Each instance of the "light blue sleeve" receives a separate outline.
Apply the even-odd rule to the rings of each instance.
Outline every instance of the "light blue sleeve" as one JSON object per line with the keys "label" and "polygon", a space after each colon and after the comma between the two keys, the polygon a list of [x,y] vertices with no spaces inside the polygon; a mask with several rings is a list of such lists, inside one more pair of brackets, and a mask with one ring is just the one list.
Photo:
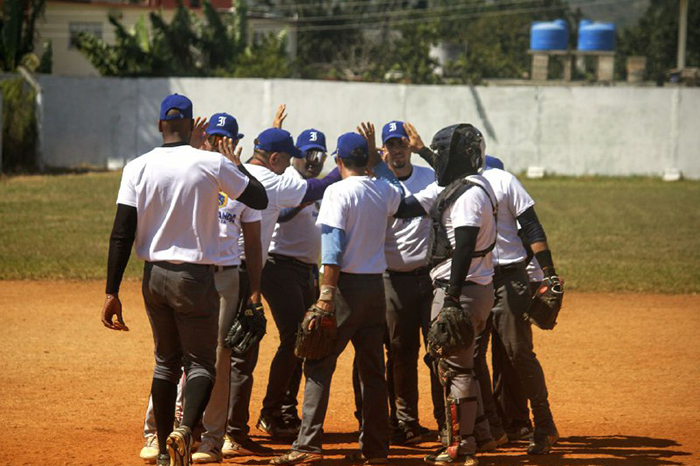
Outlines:
{"label": "light blue sleeve", "polygon": [[321,225],[322,241],[322,264],[327,265],[336,265],[340,266],[342,258],[346,245],[346,235],[344,230],[323,224]]}
{"label": "light blue sleeve", "polygon": [[401,196],[402,200],[405,196],[405,191],[401,183],[385,162],[381,161],[376,165],[372,169],[375,175],[378,179],[382,179],[389,183],[397,189]]}

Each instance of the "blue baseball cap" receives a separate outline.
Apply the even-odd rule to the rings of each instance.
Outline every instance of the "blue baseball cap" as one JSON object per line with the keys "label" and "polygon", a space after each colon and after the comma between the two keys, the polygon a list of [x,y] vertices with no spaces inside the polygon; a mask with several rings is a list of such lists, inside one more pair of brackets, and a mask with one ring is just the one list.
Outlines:
{"label": "blue baseball cap", "polygon": [[299,135],[296,142],[296,146],[304,153],[309,150],[316,149],[327,153],[326,140],[324,133],[315,129],[307,129]]}
{"label": "blue baseball cap", "polygon": [[245,135],[238,133],[239,127],[236,118],[229,114],[225,113],[216,113],[209,118],[209,123],[205,132],[209,135],[220,135],[234,139],[242,139]]}
{"label": "blue baseball cap", "polygon": [[384,125],[382,132],[382,142],[385,143],[388,139],[397,138],[409,138],[404,128],[404,122],[395,120]]}
{"label": "blue baseball cap", "polygon": [[[338,138],[337,147],[336,151],[333,154],[341,158],[359,161],[367,160],[368,156],[368,145],[366,139],[360,134],[353,132],[349,132],[342,135]],[[363,149],[361,153],[352,153],[359,148]]]}
{"label": "blue baseball cap", "polygon": [[499,169],[504,170],[504,164],[499,158],[488,155],[486,155],[485,160],[485,164],[487,168],[495,168]]}
{"label": "blue baseball cap", "polygon": [[301,158],[305,157],[302,153],[294,144],[293,138],[289,132],[285,130],[277,128],[269,128],[260,133],[256,139],[255,148],[265,151],[269,153],[278,152],[287,153],[296,158]]}
{"label": "blue baseball cap", "polygon": [[[192,119],[193,117],[192,102],[186,96],[177,94],[176,93],[166,97],[161,103],[160,116],[160,120]],[[179,110],[180,113],[168,116],[167,113],[174,109]]]}

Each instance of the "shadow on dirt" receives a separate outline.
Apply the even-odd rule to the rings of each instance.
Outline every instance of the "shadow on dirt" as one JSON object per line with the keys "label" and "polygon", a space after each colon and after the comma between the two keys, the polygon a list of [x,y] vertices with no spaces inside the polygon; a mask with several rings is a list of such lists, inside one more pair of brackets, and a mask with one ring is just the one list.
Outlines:
{"label": "shadow on dirt", "polygon": [[[681,445],[674,440],[657,438],[619,435],[621,436],[573,436],[561,438],[549,455],[536,457],[526,455],[527,444],[523,442],[510,445],[492,453],[479,455],[480,465],[489,466],[531,465],[538,466],[644,466],[677,465],[687,464],[689,453],[680,449]],[[324,450],[325,458],[322,465],[347,465],[354,464],[342,458],[357,451],[357,433],[329,433],[324,436],[324,443],[331,447]],[[390,464],[410,466],[424,465],[423,457],[436,449],[437,443],[427,443],[421,445],[406,447],[392,447],[390,451]],[[242,464],[266,464],[270,459],[251,458],[247,461],[240,458]],[[333,456],[342,456],[339,458],[328,458]]]}

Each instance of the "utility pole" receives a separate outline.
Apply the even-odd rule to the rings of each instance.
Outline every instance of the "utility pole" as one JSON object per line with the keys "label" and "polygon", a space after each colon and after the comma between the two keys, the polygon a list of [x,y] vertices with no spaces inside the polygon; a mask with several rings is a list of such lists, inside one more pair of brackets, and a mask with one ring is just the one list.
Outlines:
{"label": "utility pole", "polygon": [[688,7],[689,0],[679,0],[679,28],[678,39],[677,60],[677,64],[676,68],[682,71],[685,67],[686,45],[687,39],[687,29]]}

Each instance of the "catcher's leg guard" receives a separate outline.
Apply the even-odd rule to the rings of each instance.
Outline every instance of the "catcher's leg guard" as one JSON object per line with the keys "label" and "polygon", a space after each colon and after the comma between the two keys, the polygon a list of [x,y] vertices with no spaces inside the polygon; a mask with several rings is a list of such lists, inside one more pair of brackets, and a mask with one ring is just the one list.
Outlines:
{"label": "catcher's leg guard", "polygon": [[[447,362],[441,358],[435,364],[439,378],[444,388],[444,393],[446,424],[446,451],[451,458],[456,459],[460,456],[460,447],[464,439],[462,432],[462,414],[465,409],[473,409],[476,414],[477,396],[458,397],[451,393],[452,380],[456,374],[469,374],[473,379],[473,371],[464,369],[460,369],[448,366]],[[473,436],[473,420],[474,416],[467,416],[473,418],[470,422],[471,426],[465,426],[469,433],[467,438]],[[473,407],[465,406],[472,403]],[[477,383],[474,379],[473,383]]]}

